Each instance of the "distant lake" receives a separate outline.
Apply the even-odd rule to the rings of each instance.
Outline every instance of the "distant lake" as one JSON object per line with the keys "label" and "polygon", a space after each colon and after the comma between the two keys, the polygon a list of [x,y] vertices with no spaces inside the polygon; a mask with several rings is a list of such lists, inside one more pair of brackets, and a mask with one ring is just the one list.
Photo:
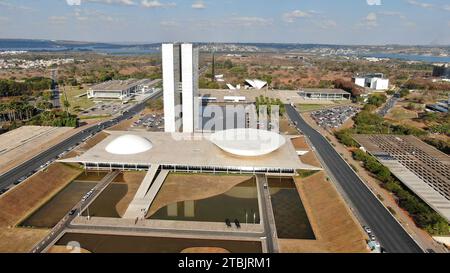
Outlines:
{"label": "distant lake", "polygon": [[42,52],[92,52],[109,54],[114,55],[137,55],[157,53],[159,52],[159,44],[135,45],[124,45],[101,43],[77,43],[61,42],[42,40],[18,40],[0,39],[0,51],[19,51]]}
{"label": "distant lake", "polygon": [[420,55],[400,54],[379,53],[374,53],[376,54],[369,54],[362,56],[365,57],[371,57],[382,58],[397,59],[411,61],[418,61],[434,63],[436,62],[442,63],[446,62],[449,63],[450,61],[450,56],[445,57],[443,56],[434,56]]}

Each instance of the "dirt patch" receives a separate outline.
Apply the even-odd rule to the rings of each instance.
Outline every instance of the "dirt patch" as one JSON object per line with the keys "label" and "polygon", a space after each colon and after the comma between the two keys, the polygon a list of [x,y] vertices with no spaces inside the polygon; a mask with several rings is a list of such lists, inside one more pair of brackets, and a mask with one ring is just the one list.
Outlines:
{"label": "dirt patch", "polygon": [[181,253],[229,253],[231,252],[227,250],[222,248],[214,247],[191,247],[193,248],[188,248],[181,251]]}
{"label": "dirt patch", "polygon": [[0,253],[26,253],[36,244],[51,231],[47,229],[38,229],[16,228],[0,228]]}
{"label": "dirt patch", "polygon": [[66,246],[62,246],[54,245],[46,252],[49,253],[69,253],[73,254],[86,253],[91,253],[91,252],[85,249],[81,248],[74,249],[70,247],[69,248]]}
{"label": "dirt patch", "polygon": [[236,175],[221,175],[197,174],[193,175],[189,174],[169,174],[151,206],[146,217],[149,217],[161,208],[173,203],[184,201],[204,199],[210,197],[226,192],[235,186],[252,178],[252,176]]}
{"label": "dirt patch", "polygon": [[22,219],[49,200],[53,196],[79,175],[82,171],[82,170],[71,165],[60,163],[55,163],[50,165],[47,169],[36,174],[6,193],[0,197],[0,223],[0,227],[4,227],[16,225]]}
{"label": "dirt patch", "polygon": [[300,156],[300,159],[303,163],[317,167],[321,167],[321,165],[317,157],[314,152],[310,151],[304,155]]}
{"label": "dirt patch", "polygon": [[279,121],[279,123],[280,129],[279,127],[280,133],[287,135],[297,135],[299,134],[295,127],[290,124],[288,119],[285,117],[281,117]]}
{"label": "dirt patch", "polygon": [[391,109],[386,116],[387,119],[390,119],[396,121],[400,121],[408,119],[413,119],[418,117],[418,116],[417,112],[406,109],[399,105],[398,105]]}
{"label": "dirt patch", "polygon": [[322,171],[305,179],[295,179],[296,185],[309,217],[312,226],[316,235],[316,241],[304,240],[280,240],[280,247],[282,252],[322,252],[345,253],[364,253],[369,252],[362,229],[333,185],[327,181],[325,172]]}
{"label": "dirt patch", "polygon": [[291,141],[293,145],[296,150],[311,150],[311,149],[307,143],[305,137],[303,136],[299,136],[301,137],[292,138]]}
{"label": "dirt patch", "polygon": [[325,242],[316,240],[309,240],[287,239],[279,239],[279,245],[282,253],[325,253],[329,252],[327,245]]}

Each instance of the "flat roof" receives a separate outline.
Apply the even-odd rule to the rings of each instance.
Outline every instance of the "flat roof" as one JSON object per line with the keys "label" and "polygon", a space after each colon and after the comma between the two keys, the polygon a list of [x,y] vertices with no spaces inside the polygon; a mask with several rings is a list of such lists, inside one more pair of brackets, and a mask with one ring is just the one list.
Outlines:
{"label": "flat roof", "polygon": [[[162,132],[151,132],[105,131],[111,135],[83,154],[77,157],[60,160],[62,162],[89,163],[124,164],[153,165],[151,164],[206,167],[223,167],[243,169],[248,168],[292,169],[307,169],[316,170],[321,168],[319,168],[302,163],[298,157],[291,141],[286,141],[286,144],[270,154],[256,157],[242,157],[233,155],[224,151],[207,139],[212,134],[197,134],[197,139],[192,139],[192,134],[188,134],[182,133],[174,134]],[[111,154],[105,151],[106,146],[119,137],[124,135],[136,135],[145,138],[151,142],[153,146],[150,150],[138,154],[126,155]],[[290,136],[283,136],[289,140]]]}
{"label": "flat roof", "polygon": [[300,96],[300,92],[303,90],[310,92],[334,92],[333,94],[351,95],[349,93],[340,89],[312,89],[290,90],[275,90],[259,89],[261,90],[253,89],[237,89],[233,90],[229,89],[199,89],[198,94],[201,97],[216,97],[218,102],[224,102],[224,97],[227,96],[241,97],[245,97],[247,102],[255,102],[256,97],[262,96],[271,98],[276,99],[280,99],[284,103],[311,103],[310,100],[305,100],[305,97]]}
{"label": "flat roof", "polygon": [[149,79],[144,79],[140,80],[134,79],[130,79],[126,80],[113,80],[101,83],[90,87],[89,89],[95,91],[120,91],[128,89],[133,87],[134,86],[142,84],[151,84],[157,80],[153,81]]}
{"label": "flat roof", "polygon": [[389,135],[354,135],[354,139],[369,152],[373,155],[410,189],[424,201],[449,221],[450,221],[450,157],[413,136]]}
{"label": "flat roof", "polygon": [[338,94],[347,95],[351,95],[350,93],[341,89],[324,89],[308,88],[304,88],[300,90],[299,91],[299,92],[308,93],[312,93],[329,94]]}
{"label": "flat roof", "polygon": [[0,168],[1,172],[5,171],[13,162],[16,162],[23,158],[35,153],[34,150],[46,147],[50,142],[74,129],[70,127],[60,127],[38,126],[23,126],[21,127],[10,131],[0,135]]}

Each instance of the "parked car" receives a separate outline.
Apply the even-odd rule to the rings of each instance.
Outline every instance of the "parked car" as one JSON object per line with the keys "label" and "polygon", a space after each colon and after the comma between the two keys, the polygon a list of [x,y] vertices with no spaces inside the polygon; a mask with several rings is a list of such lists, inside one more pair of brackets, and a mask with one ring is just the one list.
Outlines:
{"label": "parked car", "polygon": [[372,232],[370,228],[366,226],[363,226],[364,229],[367,234],[371,234]]}

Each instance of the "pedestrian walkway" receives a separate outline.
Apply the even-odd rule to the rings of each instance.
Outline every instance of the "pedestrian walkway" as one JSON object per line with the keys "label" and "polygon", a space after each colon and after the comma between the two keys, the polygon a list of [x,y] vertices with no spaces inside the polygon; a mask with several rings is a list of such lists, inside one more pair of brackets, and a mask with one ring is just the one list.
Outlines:
{"label": "pedestrian walkway", "polygon": [[169,170],[161,170],[155,180],[154,178],[160,165],[153,165],[144,179],[134,198],[128,207],[123,217],[127,219],[140,219],[145,218],[146,214],[164,181],[169,173]]}

